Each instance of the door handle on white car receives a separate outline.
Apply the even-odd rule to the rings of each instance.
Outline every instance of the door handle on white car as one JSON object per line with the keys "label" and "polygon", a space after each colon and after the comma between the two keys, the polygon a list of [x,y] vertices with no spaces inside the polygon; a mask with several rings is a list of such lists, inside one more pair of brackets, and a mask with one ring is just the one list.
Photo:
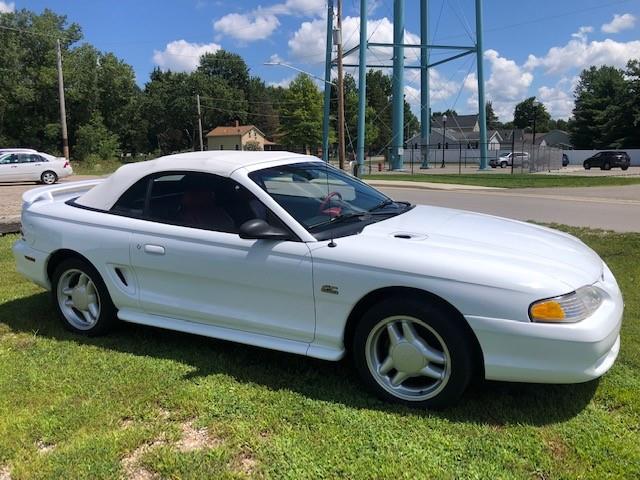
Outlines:
{"label": "door handle on white car", "polygon": [[146,253],[158,255],[164,255],[165,253],[165,249],[163,246],[150,244],[146,244],[145,246],[144,244],[144,250]]}

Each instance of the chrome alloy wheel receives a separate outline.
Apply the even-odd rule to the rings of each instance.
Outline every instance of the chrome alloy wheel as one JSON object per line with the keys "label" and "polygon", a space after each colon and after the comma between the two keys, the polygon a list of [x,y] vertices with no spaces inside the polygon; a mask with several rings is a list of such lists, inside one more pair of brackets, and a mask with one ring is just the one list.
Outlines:
{"label": "chrome alloy wheel", "polygon": [[80,330],[89,330],[95,326],[100,315],[100,299],[98,291],[95,285],[89,276],[80,270],[76,269],[71,269],[64,272],[58,281],[57,290],[57,298],[60,309],[67,321],[74,327]]}
{"label": "chrome alloy wheel", "polygon": [[434,397],[446,386],[451,374],[451,357],[443,339],[433,328],[417,318],[402,315],[389,317],[382,320],[372,329],[366,341],[365,352],[368,368],[378,384],[395,397],[410,401],[421,401]]}

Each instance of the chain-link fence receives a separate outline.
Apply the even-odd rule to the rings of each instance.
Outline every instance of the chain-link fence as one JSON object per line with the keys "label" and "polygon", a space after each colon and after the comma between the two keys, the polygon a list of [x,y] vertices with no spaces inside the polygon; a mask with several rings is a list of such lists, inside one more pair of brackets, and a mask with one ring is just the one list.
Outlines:
{"label": "chain-link fence", "polygon": [[[403,150],[403,162],[402,169],[414,173],[438,173],[437,169],[441,168],[448,173],[471,173],[479,170],[481,152],[477,142],[465,143],[446,143],[443,148],[442,144],[429,145],[427,163],[422,154],[422,149],[419,144],[407,145]],[[557,170],[563,167],[563,150],[556,148],[516,142],[514,146],[510,145],[506,148],[493,144],[488,144],[487,154],[488,166],[502,173],[530,173]],[[365,175],[394,169],[391,163],[391,148],[387,148],[383,155],[372,157],[367,157],[364,168]]]}

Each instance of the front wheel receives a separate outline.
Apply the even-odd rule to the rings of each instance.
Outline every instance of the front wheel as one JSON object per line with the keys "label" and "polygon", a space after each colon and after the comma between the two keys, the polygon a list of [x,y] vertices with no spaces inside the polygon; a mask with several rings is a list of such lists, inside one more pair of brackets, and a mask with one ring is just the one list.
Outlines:
{"label": "front wheel", "polygon": [[57,312],[65,328],[73,332],[93,336],[106,333],[115,323],[116,311],[103,280],[93,266],[80,258],[73,258],[64,261],[56,268],[52,278],[52,293]]}
{"label": "front wheel", "polygon": [[630,165],[624,165],[626,166],[622,166],[621,169],[624,171],[628,170],[629,166]]}
{"label": "front wheel", "polygon": [[507,162],[501,162],[500,165],[501,168],[506,168],[508,166]]}
{"label": "front wheel", "polygon": [[459,399],[469,383],[472,373],[472,347],[466,333],[460,326],[454,313],[437,305],[409,298],[386,300],[376,305],[365,314],[356,328],[353,344],[354,361],[362,379],[369,389],[384,400],[421,408],[440,408],[451,405]]}
{"label": "front wheel", "polygon": [[41,181],[42,183],[47,185],[51,185],[56,183],[58,179],[58,177],[56,173],[52,171],[46,171],[41,174]]}

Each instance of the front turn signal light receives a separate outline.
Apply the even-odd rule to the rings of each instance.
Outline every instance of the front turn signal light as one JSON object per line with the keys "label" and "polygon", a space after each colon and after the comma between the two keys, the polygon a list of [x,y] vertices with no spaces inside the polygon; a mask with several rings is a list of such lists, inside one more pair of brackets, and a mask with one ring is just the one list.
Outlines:
{"label": "front turn signal light", "polygon": [[531,320],[537,322],[562,323],[574,323],[585,319],[595,312],[601,305],[603,298],[603,292],[599,288],[592,286],[586,286],[580,288],[575,291],[568,294],[552,298],[540,300],[532,303],[529,309],[529,315]]}

